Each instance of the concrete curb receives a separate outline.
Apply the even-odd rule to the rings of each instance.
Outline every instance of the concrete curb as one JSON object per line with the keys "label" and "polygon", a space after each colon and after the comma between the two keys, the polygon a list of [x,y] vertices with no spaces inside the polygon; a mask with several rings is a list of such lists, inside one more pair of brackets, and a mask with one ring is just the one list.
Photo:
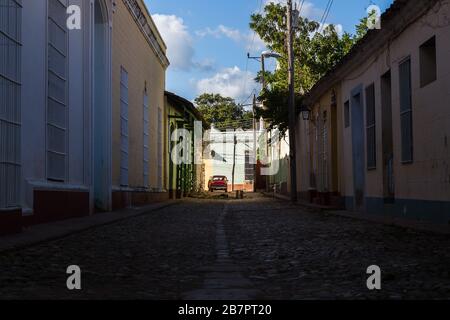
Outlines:
{"label": "concrete curb", "polygon": [[19,234],[2,237],[0,237],[0,253],[5,253],[37,245],[41,243],[57,240],[79,233],[100,227],[120,222],[132,218],[141,216],[181,203],[181,201],[168,201],[143,207],[126,209],[124,210],[98,214],[86,217],[72,219],[37,225],[30,227]]}
{"label": "concrete curb", "polygon": [[418,221],[399,218],[388,216],[378,216],[362,213],[358,213],[340,210],[336,211],[322,211],[322,213],[338,216],[350,219],[367,221],[385,225],[393,226],[416,231],[425,232],[444,235],[450,235],[450,226],[444,225],[435,224],[423,221]]}

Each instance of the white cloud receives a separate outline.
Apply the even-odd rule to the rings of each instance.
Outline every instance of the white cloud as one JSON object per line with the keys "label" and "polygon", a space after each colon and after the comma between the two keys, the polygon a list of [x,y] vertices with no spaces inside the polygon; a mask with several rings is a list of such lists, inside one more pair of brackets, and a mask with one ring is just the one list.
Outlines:
{"label": "white cloud", "polygon": [[234,98],[238,102],[240,102],[247,98],[256,87],[254,79],[257,76],[252,73],[240,70],[237,66],[231,68],[227,68],[217,73],[212,77],[199,80],[196,85],[197,92],[198,94],[209,93],[220,94],[224,96]]}
{"label": "white cloud", "polygon": [[205,37],[210,36],[219,39],[224,38],[228,38],[239,44],[243,44],[247,50],[253,50],[260,51],[266,48],[266,46],[264,42],[258,35],[251,31],[247,32],[243,32],[237,29],[234,29],[223,25],[219,25],[219,26],[213,29],[211,28],[207,28],[196,32],[197,36],[201,37]]}
{"label": "white cloud", "polygon": [[183,19],[173,15],[154,14],[152,17],[168,47],[167,54],[172,66],[174,69],[187,71],[191,69],[195,64],[193,60],[195,51],[194,50],[193,41],[187,27],[184,23]]}

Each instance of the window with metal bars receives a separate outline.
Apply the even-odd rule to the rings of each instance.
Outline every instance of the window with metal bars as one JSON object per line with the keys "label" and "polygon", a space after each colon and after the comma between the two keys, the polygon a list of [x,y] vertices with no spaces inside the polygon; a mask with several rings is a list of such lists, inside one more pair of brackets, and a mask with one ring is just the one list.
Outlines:
{"label": "window with metal bars", "polygon": [[121,66],[120,96],[121,108],[121,150],[120,173],[120,184],[125,187],[129,185],[129,132],[128,123],[129,103],[128,78],[128,74],[126,70]]}
{"label": "window with metal bars", "polygon": [[413,162],[413,132],[412,109],[412,95],[411,72],[411,62],[410,58],[408,58],[400,64],[399,67],[400,95],[400,105],[401,127],[402,155],[402,163],[409,163]]}
{"label": "window with metal bars", "polygon": [[144,187],[149,188],[149,100],[146,88],[144,92],[143,111],[143,171]]}
{"label": "window with metal bars", "polygon": [[[254,163],[252,152],[248,150],[246,150],[245,153],[245,180],[248,181],[254,181],[255,177],[254,176],[254,167],[253,163]],[[248,143],[248,142],[249,141],[245,142]]]}
{"label": "window with metal bars", "polygon": [[366,128],[367,150],[367,168],[370,170],[376,169],[376,122],[375,99],[375,88],[374,84],[372,84],[366,88]]}
{"label": "window with metal bars", "polygon": [[21,39],[21,28],[22,0],[4,0],[0,2],[0,208],[12,208],[20,206],[20,201],[21,149]]}
{"label": "window with metal bars", "polygon": [[48,48],[47,55],[48,61],[47,96],[47,179],[53,181],[64,182],[67,178],[67,147],[68,131],[67,84],[67,57],[68,39],[66,23],[66,18],[67,0],[48,0]]}
{"label": "window with metal bars", "polygon": [[163,139],[163,134],[162,130],[163,126],[162,111],[159,107],[158,109],[158,113],[157,136],[158,141],[157,142],[157,146],[158,168],[158,189],[162,190],[163,186],[163,145],[162,147]]}
{"label": "window with metal bars", "polygon": [[347,100],[344,104],[344,122],[345,128],[349,128],[350,126],[350,102],[348,101]]}

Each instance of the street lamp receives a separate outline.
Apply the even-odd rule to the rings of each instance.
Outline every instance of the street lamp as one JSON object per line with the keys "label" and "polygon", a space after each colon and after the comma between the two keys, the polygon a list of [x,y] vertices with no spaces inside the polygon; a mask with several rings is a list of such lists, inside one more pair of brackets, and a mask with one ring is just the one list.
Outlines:
{"label": "street lamp", "polygon": [[300,111],[302,115],[303,120],[305,121],[309,121],[310,119],[311,112],[309,108],[307,107],[302,107]]}
{"label": "street lamp", "polygon": [[263,51],[260,57],[251,57],[249,53],[247,55],[249,59],[257,60],[257,61],[261,62],[261,66],[262,76],[261,75],[262,88],[264,89],[266,88],[265,75],[265,59],[270,58],[280,59],[283,57],[279,54],[274,52],[268,51]]}
{"label": "street lamp", "polygon": [[279,54],[274,52],[267,51],[263,51],[261,54],[262,57],[265,58],[272,58],[279,59],[283,57]]}

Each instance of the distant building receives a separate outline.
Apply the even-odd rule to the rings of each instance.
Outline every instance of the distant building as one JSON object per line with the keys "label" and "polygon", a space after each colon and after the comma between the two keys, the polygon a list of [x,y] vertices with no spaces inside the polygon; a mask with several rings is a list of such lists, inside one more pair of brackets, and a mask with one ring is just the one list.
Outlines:
{"label": "distant building", "polygon": [[290,187],[291,184],[290,179],[290,155],[289,134],[288,130],[283,136],[276,130],[267,131],[268,136],[267,143],[268,165],[263,167],[273,167],[274,171],[273,174],[266,176],[267,182],[267,191],[282,195],[289,195],[291,190]]}
{"label": "distant building", "polygon": [[397,1],[382,15],[381,30],[371,30],[342,61],[313,88],[308,98],[308,105],[311,109],[311,121],[298,120],[298,174],[300,195],[305,199],[324,204],[339,204],[346,209],[380,215],[389,215],[413,219],[426,220],[447,224],[450,220],[450,112],[449,104],[450,98],[450,25],[448,18],[450,8],[448,2],[436,1]]}
{"label": "distant building", "polygon": [[[226,131],[218,130],[213,125],[211,129],[205,136],[205,141],[206,145],[204,153],[205,171],[205,181],[208,182],[210,178],[216,175],[222,176],[226,176],[229,182],[228,190],[243,190],[249,192],[254,191],[255,171],[255,164],[253,151],[254,143],[254,130],[249,130],[245,131],[241,129],[235,131],[231,130]],[[206,192],[208,189],[208,184],[206,183],[204,189]],[[232,185],[233,179],[233,166],[234,168],[234,186]],[[236,149],[234,142],[236,140]]]}

